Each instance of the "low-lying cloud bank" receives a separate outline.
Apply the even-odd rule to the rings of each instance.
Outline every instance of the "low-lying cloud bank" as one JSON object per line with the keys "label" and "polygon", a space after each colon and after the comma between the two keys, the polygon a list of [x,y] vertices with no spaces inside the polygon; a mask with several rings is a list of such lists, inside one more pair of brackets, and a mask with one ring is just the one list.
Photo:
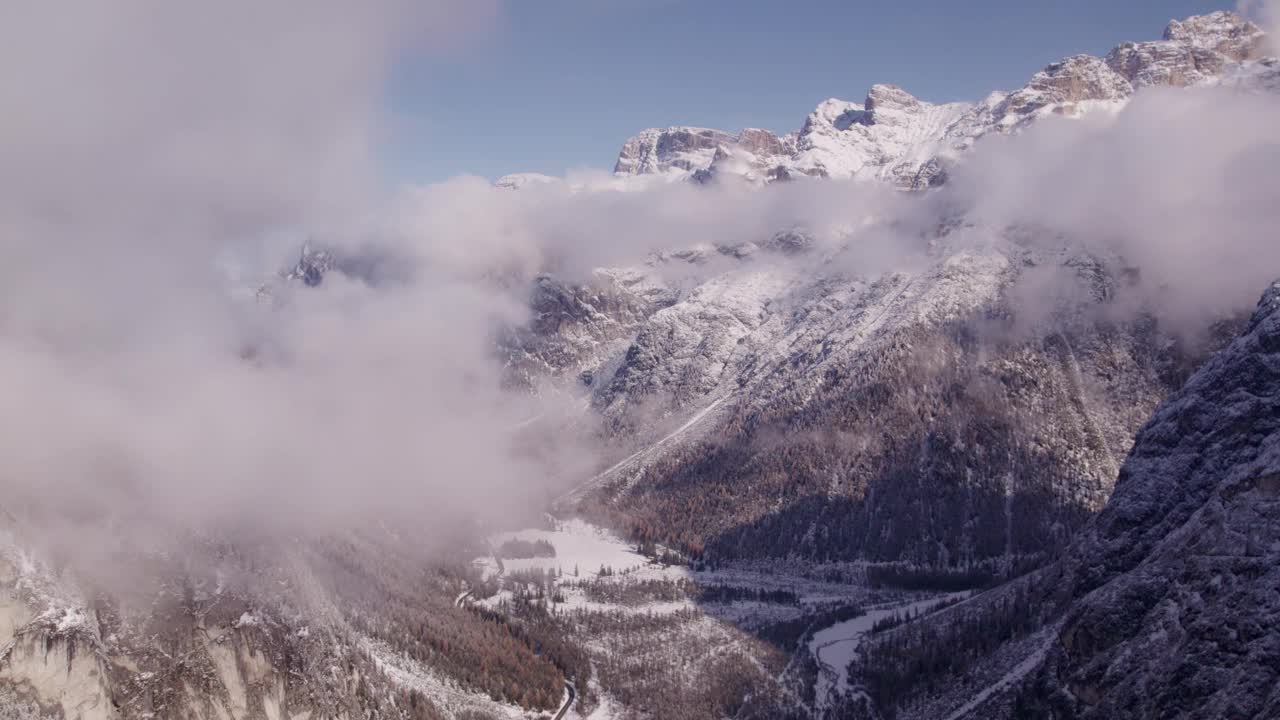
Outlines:
{"label": "low-lying cloud bank", "polygon": [[[379,126],[377,89],[402,43],[404,8],[394,3],[222,3],[203,10],[118,2],[68,26],[44,3],[22,2],[19,21],[0,29],[3,105],[19,109],[0,120],[0,146],[11,161],[0,172],[0,393],[0,488],[7,507],[58,507],[74,526],[293,534],[387,523],[428,524],[525,510],[589,472],[598,460],[585,437],[530,436],[529,417],[566,417],[579,411],[575,398],[507,392],[494,340],[500,328],[526,322],[529,285],[540,272],[582,282],[599,266],[638,264],[654,251],[764,240],[780,229],[803,226],[816,238],[827,271],[872,275],[914,265],[929,252],[930,231],[961,217],[975,226],[956,242],[987,242],[1008,227],[1026,228],[1031,242],[1117,258],[1139,271],[1125,308],[1152,308],[1187,332],[1252,303],[1259,288],[1280,271],[1280,100],[1221,89],[1143,91],[1119,116],[1047,120],[1018,137],[984,139],[941,191],[914,196],[865,182],[796,182],[756,188],[725,182],[708,187],[674,183],[625,192],[600,175],[510,191],[470,177],[379,198],[371,169],[371,143]],[[281,287],[273,303],[255,300],[253,289],[295,258],[300,238],[313,236],[347,249],[377,248],[382,264],[362,278],[333,273],[317,288]],[[424,22],[438,34],[462,11],[471,25],[475,4],[436,2]]]}

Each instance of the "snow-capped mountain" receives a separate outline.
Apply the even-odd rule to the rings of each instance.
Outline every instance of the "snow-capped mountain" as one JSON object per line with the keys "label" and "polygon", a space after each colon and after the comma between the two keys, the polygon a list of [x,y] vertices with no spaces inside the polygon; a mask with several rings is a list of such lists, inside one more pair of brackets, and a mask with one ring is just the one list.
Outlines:
{"label": "snow-capped mountain", "polygon": [[1094,111],[1115,111],[1124,106],[1136,90],[1154,85],[1179,86],[1210,84],[1224,80],[1247,85],[1274,82],[1274,63],[1257,64],[1264,34],[1256,25],[1227,10],[1170,22],[1159,41],[1121,43],[1104,58],[1078,55],[1053,63],[1034,75],[1026,85],[1010,92],[994,92],[982,101],[932,104],[892,85],[873,85],[862,103],[827,99],[808,115],[799,131],[779,137],[766,130],[749,129],[735,135],[720,130],[684,127],[645,130],[625,143],[614,168],[621,175],[655,174],[704,181],[720,173],[761,182],[802,175],[839,178],[876,178],[906,189],[924,189],[945,180],[946,167],[986,134],[1015,132],[1049,114],[1075,116]]}

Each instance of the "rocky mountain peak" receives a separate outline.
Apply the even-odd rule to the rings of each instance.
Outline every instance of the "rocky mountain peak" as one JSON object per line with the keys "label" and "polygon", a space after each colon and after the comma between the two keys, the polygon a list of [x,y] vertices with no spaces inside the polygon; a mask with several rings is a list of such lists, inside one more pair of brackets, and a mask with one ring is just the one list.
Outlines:
{"label": "rocky mountain peak", "polygon": [[1183,20],[1171,20],[1163,34],[1163,40],[1218,52],[1235,61],[1255,58],[1260,51],[1261,42],[1266,34],[1256,25],[1232,11],[1219,11],[1207,14],[1189,17]]}
{"label": "rocky mountain peak", "polygon": [[718,145],[735,143],[735,137],[723,131],[706,128],[682,126],[674,126],[665,129],[653,128],[645,130],[626,141],[614,168],[614,173],[629,175],[660,173],[675,169],[689,172],[709,166]]}
{"label": "rocky mountain peak", "polygon": [[714,165],[730,161],[741,161],[739,170],[743,173],[766,170],[775,156],[785,156],[794,150],[787,138],[781,138],[766,129],[747,128],[736,136],[723,131],[705,128],[676,126],[663,129],[654,128],[643,131],[626,142],[615,165],[614,174],[628,175],[676,173],[691,174],[710,171]]}
{"label": "rocky mountain peak", "polygon": [[1136,87],[1156,85],[1186,86],[1201,83],[1221,74],[1228,65],[1256,57],[1260,52],[1264,34],[1256,25],[1231,12],[1223,11],[1170,22],[1161,41],[1121,43],[1106,56],[1107,65],[1126,78]]}
{"label": "rocky mountain peak", "polygon": [[1035,74],[1025,86],[1007,96],[997,108],[995,114],[997,127],[1003,128],[1022,126],[1044,112],[1073,115],[1082,109],[1081,104],[1090,101],[1124,102],[1134,90],[1129,81],[1110,67],[1105,60],[1089,55],[1076,55],[1051,64]]}
{"label": "rocky mountain peak", "polygon": [[1102,59],[1087,55],[1077,55],[1049,65],[1032,77],[1027,87],[1045,92],[1057,102],[1077,102],[1083,100],[1116,100],[1125,98],[1132,92],[1132,88],[1124,78],[1118,76]]}
{"label": "rocky mountain peak", "polygon": [[871,113],[887,110],[912,111],[920,109],[921,101],[898,86],[887,84],[876,84],[871,87],[865,99],[864,106],[866,112]]}
{"label": "rocky mountain peak", "polygon": [[757,128],[747,128],[742,131],[737,138],[735,144],[739,147],[757,156],[771,156],[784,154],[787,150],[784,141],[771,131]]}
{"label": "rocky mountain peak", "polygon": [[911,118],[933,105],[924,102],[897,86],[885,84],[876,84],[870,88],[863,104],[864,111],[858,121],[865,125],[905,125],[911,122]]}
{"label": "rocky mountain peak", "polygon": [[1219,82],[1248,89],[1280,87],[1274,65],[1259,59],[1265,34],[1256,25],[1233,12],[1221,11],[1170,22],[1161,40],[1121,43],[1104,58],[1081,54],[1047,65],[1022,87],[1010,93],[995,93],[979,103],[929,104],[892,84],[873,84],[862,104],[833,98],[824,101],[807,115],[799,132],[780,137],[765,130],[747,129],[737,136],[717,130],[678,127],[646,130],[625,143],[614,170],[621,175],[664,174],[673,179],[708,181],[722,173],[759,181],[802,176],[882,179],[904,189],[923,189],[946,181],[948,165],[985,134],[1017,132],[1046,115],[1076,116],[1099,108],[1120,109],[1138,88],[1154,85],[1184,86]]}
{"label": "rocky mountain peak", "polygon": [[856,103],[834,98],[829,98],[818,105],[813,111],[808,114],[800,131],[801,138],[831,127],[836,130],[846,130],[858,121],[865,111],[864,107]]}

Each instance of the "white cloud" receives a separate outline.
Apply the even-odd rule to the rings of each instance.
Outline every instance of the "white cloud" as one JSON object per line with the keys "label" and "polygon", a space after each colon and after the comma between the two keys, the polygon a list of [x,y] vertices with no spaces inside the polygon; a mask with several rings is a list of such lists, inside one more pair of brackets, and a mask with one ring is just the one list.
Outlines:
{"label": "white cloud", "polygon": [[1264,49],[1267,54],[1275,54],[1280,51],[1276,45],[1276,39],[1280,37],[1280,0],[1240,0],[1237,4],[1237,12],[1257,22],[1268,35],[1267,42]]}

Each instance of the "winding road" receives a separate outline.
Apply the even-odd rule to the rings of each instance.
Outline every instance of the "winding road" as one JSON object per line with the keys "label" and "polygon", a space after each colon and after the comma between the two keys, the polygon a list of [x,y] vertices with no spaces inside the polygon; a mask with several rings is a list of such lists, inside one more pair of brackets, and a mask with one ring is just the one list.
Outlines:
{"label": "winding road", "polygon": [[566,699],[552,719],[553,720],[562,720],[565,716],[576,699],[576,689],[572,682],[566,681],[565,685],[567,693]]}

